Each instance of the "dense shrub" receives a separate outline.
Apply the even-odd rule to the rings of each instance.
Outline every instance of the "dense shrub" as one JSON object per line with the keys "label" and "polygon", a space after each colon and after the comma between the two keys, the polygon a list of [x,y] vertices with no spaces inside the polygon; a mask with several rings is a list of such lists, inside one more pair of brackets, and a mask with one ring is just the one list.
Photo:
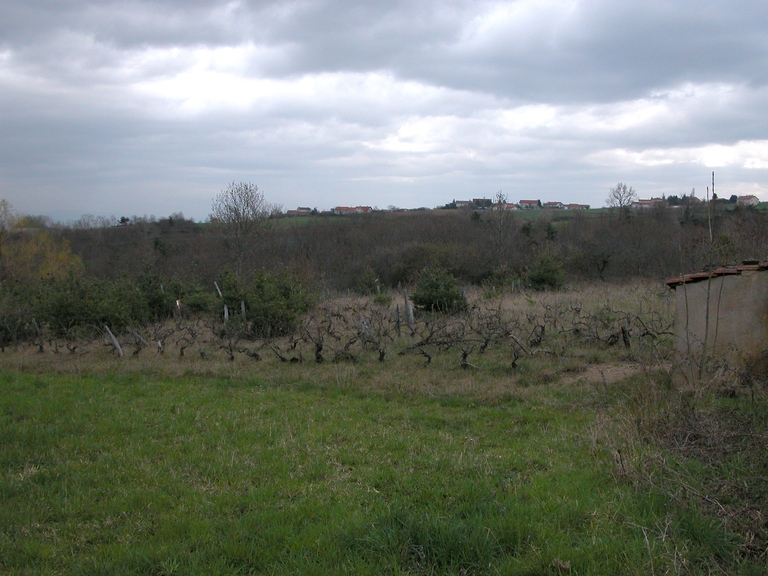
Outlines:
{"label": "dense shrub", "polygon": [[283,270],[273,274],[262,272],[255,272],[251,284],[247,292],[247,300],[248,318],[253,332],[257,335],[266,337],[284,335],[294,330],[298,319],[308,311],[314,300],[313,296],[302,284],[299,280],[291,276],[287,271]]}
{"label": "dense shrub", "polygon": [[6,282],[0,289],[0,347],[4,347],[35,336],[35,331],[31,320],[34,316],[34,295],[28,287],[18,282]]}
{"label": "dense shrub", "polygon": [[411,242],[395,248],[384,250],[375,257],[375,268],[389,286],[395,287],[401,284],[411,284],[417,279],[421,271],[427,267],[437,267],[446,268],[451,260],[451,250],[449,245],[445,244]]}
{"label": "dense shrub", "polygon": [[89,283],[92,288],[91,297],[93,306],[92,313],[95,324],[100,327],[106,325],[113,329],[121,330],[130,325],[146,325],[152,317],[151,311],[145,295],[133,279],[122,278],[117,280],[106,282]]}
{"label": "dense shrub", "polygon": [[388,286],[394,287],[414,283],[425,268],[438,268],[448,271],[465,282],[477,283],[490,273],[490,265],[487,259],[481,257],[474,246],[454,242],[426,243],[407,243],[394,249],[383,249],[372,257],[374,267],[380,279]]}
{"label": "dense shrub", "polygon": [[94,325],[95,321],[93,312],[100,284],[106,283],[74,277],[71,277],[59,282],[48,282],[39,286],[38,291],[39,297],[38,314],[56,335],[67,335],[73,328]]}
{"label": "dense shrub", "polygon": [[39,288],[39,298],[38,315],[56,335],[67,335],[74,329],[90,328],[99,331],[104,324],[115,330],[121,330],[130,325],[145,325],[153,316],[153,312],[144,293],[134,280],[124,279],[109,281],[71,277],[61,281],[53,281],[42,283]]}
{"label": "dense shrub", "polygon": [[529,287],[535,290],[556,290],[561,289],[564,285],[564,270],[562,262],[553,254],[545,252],[540,255],[528,269],[526,278]]}
{"label": "dense shrub", "polygon": [[486,297],[493,297],[519,289],[521,282],[519,274],[509,267],[503,265],[494,269],[492,272],[482,283]]}
{"label": "dense shrub", "polygon": [[[73,275],[61,280],[49,279],[32,284],[10,281],[0,284],[0,347],[33,337],[38,333],[33,318],[40,329],[46,328],[53,335],[70,337],[77,334],[102,332],[105,325],[116,332],[169,318],[174,316],[177,298],[182,300],[183,308],[191,313],[221,313],[223,303],[229,306],[233,322],[242,322],[247,332],[256,335],[272,336],[283,335],[294,329],[297,320],[312,304],[312,297],[302,284],[286,272],[255,274],[250,285],[246,287],[235,274],[225,273],[218,278],[224,302],[212,288],[206,291],[197,286],[188,288],[176,282],[163,283],[159,276],[147,272],[133,279],[123,278],[112,280],[86,278]],[[246,305],[247,321],[240,318],[241,302]]]}
{"label": "dense shrub", "polygon": [[355,287],[355,292],[364,296],[369,296],[379,294],[381,290],[380,281],[374,270],[370,266],[366,266],[358,278]]}
{"label": "dense shrub", "polygon": [[246,302],[248,299],[248,293],[239,276],[229,270],[225,270],[219,277],[217,281],[218,286],[224,300],[223,304],[226,304],[231,311],[239,310],[241,302]]}
{"label": "dense shrub", "polygon": [[181,298],[184,294],[183,288],[177,283],[170,283],[166,286],[159,275],[146,270],[143,274],[137,277],[137,284],[145,299],[150,317],[155,320],[159,320],[170,317],[173,315],[176,304],[176,300]]}
{"label": "dense shrub", "polygon": [[465,297],[456,278],[448,272],[440,268],[425,268],[419,278],[412,298],[415,305],[428,311],[437,312],[449,312],[465,309],[467,304]]}
{"label": "dense shrub", "polygon": [[[283,335],[293,330],[298,318],[307,311],[312,302],[312,297],[300,282],[284,270],[272,274],[260,271],[254,273],[248,286],[243,283],[237,275],[229,271],[222,272],[217,281],[223,297],[223,303],[227,305],[232,322],[241,322],[240,313],[243,303],[246,309],[247,330],[254,335],[267,337]],[[221,310],[215,302],[211,305],[218,315]],[[199,295],[196,300],[202,300]]]}
{"label": "dense shrub", "polygon": [[[141,326],[153,321],[163,320],[173,315],[176,300],[184,290],[178,283],[170,283],[165,287],[158,277],[151,274],[144,274],[135,279],[121,278],[114,280],[87,278],[72,275],[62,280],[50,279],[24,286],[25,305],[29,315],[35,317],[39,326],[45,325],[56,336],[65,336],[84,331],[101,331],[105,324],[115,331],[123,330],[128,326]],[[2,288],[5,299],[12,298],[16,306],[21,306],[21,293],[14,294],[11,289],[14,284],[6,282]],[[12,323],[9,315],[6,324]]]}
{"label": "dense shrub", "polygon": [[187,310],[193,313],[210,313],[221,308],[221,301],[214,289],[206,290],[199,286],[195,286],[187,289],[181,299],[182,309]]}

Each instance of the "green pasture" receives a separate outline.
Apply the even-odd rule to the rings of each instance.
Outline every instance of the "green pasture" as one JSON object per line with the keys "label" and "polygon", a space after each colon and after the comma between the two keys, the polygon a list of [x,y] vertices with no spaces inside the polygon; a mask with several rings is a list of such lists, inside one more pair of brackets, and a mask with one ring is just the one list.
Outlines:
{"label": "green pasture", "polygon": [[[508,390],[496,395],[472,394],[473,378],[455,367],[443,374],[409,365],[393,376],[389,366],[325,365],[222,376],[166,376],[155,370],[72,374],[0,372],[0,571],[4,574],[208,574],[656,574],[763,573],[766,563],[740,556],[740,538],[695,505],[628,472],[648,451],[641,441],[621,456],[625,407],[640,386],[664,378],[648,375],[611,386],[544,384],[522,387],[502,372],[487,376]],[[439,393],[418,381],[428,376],[450,380],[462,393]],[[695,464],[683,464],[678,470],[695,470]],[[407,393],[397,382],[410,381]]]}

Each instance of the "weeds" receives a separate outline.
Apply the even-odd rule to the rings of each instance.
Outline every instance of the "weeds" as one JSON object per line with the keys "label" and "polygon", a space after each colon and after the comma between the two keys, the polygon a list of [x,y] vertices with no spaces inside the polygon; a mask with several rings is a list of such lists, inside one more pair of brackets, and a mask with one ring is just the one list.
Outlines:
{"label": "weeds", "polygon": [[[732,370],[727,395],[704,393],[702,389],[716,390],[724,386],[727,372],[719,371],[703,387],[689,388],[685,379],[664,369],[636,375],[622,394],[621,403],[624,407],[614,425],[607,425],[602,431],[611,429],[612,439],[603,438],[612,448],[615,461],[615,476],[621,481],[628,481],[639,489],[659,494],[673,503],[678,512],[676,520],[686,533],[717,551],[712,560],[713,569],[729,572],[722,564],[735,554],[746,573],[761,573],[757,566],[765,567],[768,538],[765,521],[768,510],[765,506],[768,485],[765,481],[767,471],[763,455],[768,447],[768,415],[763,397],[757,402],[753,394],[747,395],[743,386],[738,392],[738,374]],[[691,571],[690,559],[677,544],[664,553],[675,559],[681,574]]]}

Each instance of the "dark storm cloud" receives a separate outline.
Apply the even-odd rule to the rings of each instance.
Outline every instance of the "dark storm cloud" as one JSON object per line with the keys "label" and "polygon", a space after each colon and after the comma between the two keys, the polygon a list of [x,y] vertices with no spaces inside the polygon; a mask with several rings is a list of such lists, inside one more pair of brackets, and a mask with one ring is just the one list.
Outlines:
{"label": "dark storm cloud", "polygon": [[[31,50],[57,45],[57,39],[87,38],[106,48],[89,63],[96,69],[125,50],[147,47],[236,46],[246,42],[285,48],[290,56],[265,71],[274,76],[323,72],[388,70],[400,77],[458,89],[488,92],[506,98],[553,102],[588,100],[608,101],[646,95],[649,89],[689,82],[725,82],[764,86],[767,72],[768,12],[762,4],[751,1],[705,2],[608,2],[604,1],[498,2],[359,2],[342,0],[333,2],[161,2],[5,2],[0,32],[3,44]],[[59,53],[46,56],[55,62]]]}
{"label": "dark storm cloud", "polygon": [[555,102],[586,100],[608,101],[646,95],[650,88],[671,86],[686,82],[730,82],[764,86],[768,72],[766,53],[768,38],[768,10],[758,2],[625,2],[588,1],[495,3],[437,2],[431,3],[321,2],[296,5],[294,17],[273,28],[269,41],[296,45],[295,57],[284,72],[301,73],[323,71],[389,69],[399,76],[463,90],[477,90],[508,98]]}

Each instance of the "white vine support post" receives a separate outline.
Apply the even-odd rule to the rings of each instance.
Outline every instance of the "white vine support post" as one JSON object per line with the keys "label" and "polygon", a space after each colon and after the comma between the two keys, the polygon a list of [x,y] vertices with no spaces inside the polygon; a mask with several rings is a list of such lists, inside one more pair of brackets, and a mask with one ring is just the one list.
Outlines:
{"label": "white vine support post", "polygon": [[150,346],[148,342],[135,330],[131,328],[127,328],[134,336],[143,346],[148,347]]}
{"label": "white vine support post", "polygon": [[113,345],[117,351],[120,358],[124,357],[123,356],[123,352],[121,347],[119,343],[114,335],[111,331],[108,326],[104,325],[104,327],[110,338]]}
{"label": "white vine support post", "polygon": [[370,330],[364,318],[361,314],[360,316],[361,329],[360,332],[362,344],[363,349],[367,349],[370,335]]}
{"label": "white vine support post", "polygon": [[241,311],[241,315],[244,322],[248,321],[247,320],[246,315],[246,306],[244,301],[241,301],[240,305]]}
{"label": "white vine support post", "polygon": [[[229,318],[229,313],[228,306],[224,303],[223,309],[224,321],[227,322]],[[214,281],[214,285],[220,298],[224,299],[223,298],[223,295],[217,283],[215,282]]]}
{"label": "white vine support post", "polygon": [[407,289],[403,289],[404,302],[404,306],[406,318],[408,325],[411,330],[414,330],[414,320],[413,309],[408,297]]}

